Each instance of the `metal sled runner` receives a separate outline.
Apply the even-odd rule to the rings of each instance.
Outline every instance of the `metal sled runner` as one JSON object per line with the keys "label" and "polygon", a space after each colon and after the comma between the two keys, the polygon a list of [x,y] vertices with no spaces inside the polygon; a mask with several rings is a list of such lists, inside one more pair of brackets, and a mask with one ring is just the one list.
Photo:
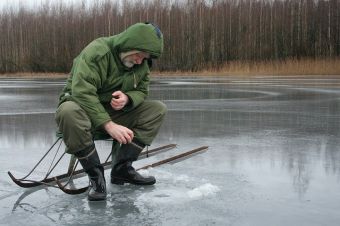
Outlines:
{"label": "metal sled runner", "polygon": [[[73,156],[71,156],[67,173],[62,174],[54,176],[51,176],[53,171],[64,156],[65,152],[56,160],[57,153],[58,153],[62,143],[62,139],[60,134],[57,139],[53,144],[27,175],[21,178],[17,178],[8,170],[8,174],[13,181],[15,183],[19,186],[25,188],[30,188],[42,185],[61,189],[64,192],[68,194],[79,194],[84,192],[90,187],[88,186],[81,188],[67,188],[67,186],[72,180],[86,175],[84,169],[76,170],[78,164],[78,160]],[[178,154],[174,155],[171,157],[144,166],[136,170],[145,169],[151,167],[155,167],[163,164],[172,162],[182,160],[208,149],[207,145],[198,148]],[[51,151],[56,149],[54,157],[46,174],[44,178],[40,180],[33,180],[28,178]],[[143,151],[139,156],[138,160],[145,158],[150,157],[159,153],[170,150],[176,147],[176,144],[170,144],[162,146],[149,150]],[[111,168],[112,162],[110,161],[111,151],[105,161],[101,165],[106,169]],[[103,140],[112,141],[112,139],[97,139],[95,140]],[[62,184],[62,181],[68,181],[64,184]]]}

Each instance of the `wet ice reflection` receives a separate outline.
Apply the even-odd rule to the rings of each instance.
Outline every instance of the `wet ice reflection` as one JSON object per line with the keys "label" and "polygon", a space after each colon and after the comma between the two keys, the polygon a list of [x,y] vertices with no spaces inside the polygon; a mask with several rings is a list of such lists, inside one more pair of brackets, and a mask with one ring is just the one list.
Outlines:
{"label": "wet ice reflection", "polygon": [[[53,116],[58,94],[64,82],[24,81],[0,81],[0,154],[0,221],[7,225],[25,224],[30,225],[91,225],[95,224],[108,225],[266,225],[337,225],[340,219],[337,211],[340,207],[340,124],[340,79],[336,77],[312,78],[297,77],[285,78],[256,77],[248,79],[229,78],[171,78],[155,79],[150,91],[152,98],[161,99],[168,105],[169,113],[159,135],[155,141],[154,146],[177,142],[178,147],[173,151],[160,154],[135,164],[141,166],[199,146],[208,145],[210,150],[183,161],[143,171],[142,173],[155,175],[158,181],[155,186],[143,188],[129,185],[125,186],[108,185],[109,195],[105,203],[88,203],[85,194],[77,196],[68,196],[55,189],[26,190],[18,187],[12,183],[6,173],[8,169],[19,175],[24,175],[55,140],[55,127]],[[101,160],[108,154],[110,144],[98,142]],[[84,178],[76,182],[80,186],[85,185],[88,181]],[[68,162],[66,161],[61,164],[66,167]],[[106,177],[109,182],[108,171]]]}

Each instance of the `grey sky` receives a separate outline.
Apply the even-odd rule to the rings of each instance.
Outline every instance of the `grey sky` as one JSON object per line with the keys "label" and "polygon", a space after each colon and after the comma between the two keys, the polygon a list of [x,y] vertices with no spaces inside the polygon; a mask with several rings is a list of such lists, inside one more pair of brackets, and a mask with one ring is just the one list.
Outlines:
{"label": "grey sky", "polygon": [[85,3],[93,2],[93,0],[0,0],[0,9],[3,9],[5,6],[5,8],[9,6],[13,7],[17,7],[20,5],[22,5],[29,8],[34,8],[42,4],[43,3],[48,2],[48,1],[52,3],[58,2],[71,3],[76,3],[84,1]]}

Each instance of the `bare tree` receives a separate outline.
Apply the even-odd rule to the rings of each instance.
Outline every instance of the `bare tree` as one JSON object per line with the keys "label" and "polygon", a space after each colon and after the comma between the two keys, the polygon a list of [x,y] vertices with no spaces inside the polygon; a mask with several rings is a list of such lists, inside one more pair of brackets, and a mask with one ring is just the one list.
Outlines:
{"label": "bare tree", "polygon": [[1,11],[0,18],[0,72],[31,71],[47,71],[68,72],[74,58],[84,46],[97,37],[114,35],[122,31],[130,25],[137,22],[151,21],[159,25],[164,34],[165,45],[163,57],[154,65],[157,70],[188,70],[195,71],[209,67],[216,68],[229,61],[263,61],[292,59],[305,57],[314,58],[327,57],[332,59],[340,56],[340,0],[184,0],[148,0],[127,1],[100,0],[91,5],[86,5],[86,1],[76,5],[66,5],[61,2],[46,2],[36,9],[27,9],[22,6],[18,9],[6,8]]}

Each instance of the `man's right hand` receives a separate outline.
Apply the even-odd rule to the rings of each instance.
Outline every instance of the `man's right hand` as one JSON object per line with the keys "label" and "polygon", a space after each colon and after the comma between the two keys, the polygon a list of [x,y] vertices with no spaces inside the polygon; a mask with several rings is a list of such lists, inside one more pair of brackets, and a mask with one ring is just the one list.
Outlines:
{"label": "man's right hand", "polygon": [[131,143],[132,140],[134,136],[133,131],[129,129],[128,128],[115,123],[111,121],[104,123],[104,128],[109,135],[114,139],[116,139],[119,143],[124,144]]}

